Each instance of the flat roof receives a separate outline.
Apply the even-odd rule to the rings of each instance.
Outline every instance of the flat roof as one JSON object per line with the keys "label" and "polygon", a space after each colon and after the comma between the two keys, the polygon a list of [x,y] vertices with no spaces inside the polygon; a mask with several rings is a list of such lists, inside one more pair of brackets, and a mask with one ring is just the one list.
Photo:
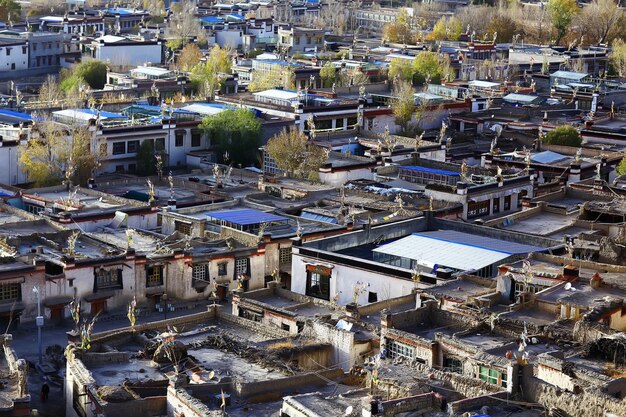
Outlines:
{"label": "flat roof", "polygon": [[157,67],[140,66],[136,68],[131,71],[134,72],[148,75],[159,76],[165,75],[171,73],[172,73],[172,71],[168,69]]}
{"label": "flat roof", "polygon": [[479,80],[473,80],[475,81],[470,81],[468,84],[469,86],[485,88],[495,88],[501,85],[499,84],[501,83],[497,83]]}
{"label": "flat roof", "polygon": [[559,70],[550,75],[552,77],[565,78],[570,79],[574,79],[579,80],[583,79],[589,75],[589,74],[585,73],[569,71],[565,71]]}
{"label": "flat roof", "polygon": [[265,223],[276,222],[285,222],[289,220],[284,217],[254,209],[242,209],[238,210],[218,211],[206,213],[208,218],[227,222],[243,226]]}
{"label": "flat roof", "polygon": [[253,93],[254,96],[259,97],[274,99],[289,100],[297,100],[298,96],[297,92],[288,90],[269,89],[271,90],[260,91],[262,92]]}
{"label": "flat roof", "polygon": [[544,164],[551,164],[562,161],[571,157],[547,150],[549,151],[544,151],[531,155],[531,161],[534,162]]}
{"label": "flat roof", "polygon": [[442,175],[453,176],[460,176],[460,173],[451,171],[443,170],[436,169],[419,166],[401,166],[400,168],[416,171],[424,172]]}
{"label": "flat roof", "polygon": [[461,270],[480,269],[493,264],[515,254],[521,254],[544,250],[540,247],[515,243],[498,239],[449,230],[440,230],[436,231],[416,233],[376,248],[374,252],[415,260],[421,265],[433,268],[435,264]]}
{"label": "flat roof", "polygon": [[126,116],[116,113],[109,112],[105,111],[100,111],[93,109],[67,109],[53,112],[53,115],[57,116],[66,117],[79,120],[89,120],[98,115],[98,112],[101,120],[112,119],[125,119]]}
{"label": "flat roof", "polygon": [[196,113],[202,115],[212,115],[217,114],[230,108],[230,106],[220,104],[210,103],[194,103],[181,108],[183,110],[187,112]]}

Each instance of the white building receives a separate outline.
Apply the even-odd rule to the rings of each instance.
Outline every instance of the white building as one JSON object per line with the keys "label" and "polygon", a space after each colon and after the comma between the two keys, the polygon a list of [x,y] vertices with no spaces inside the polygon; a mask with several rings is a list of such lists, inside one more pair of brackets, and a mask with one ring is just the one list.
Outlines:
{"label": "white building", "polygon": [[157,64],[162,62],[162,53],[163,49],[161,41],[134,40],[130,38],[109,35],[105,35],[95,40],[90,44],[86,46],[92,58],[107,62],[112,65],[133,66],[142,65],[146,63],[153,63]]}
{"label": "white building", "polygon": [[0,39],[0,72],[18,70],[24,70],[28,68],[29,57],[28,42],[23,39]]}

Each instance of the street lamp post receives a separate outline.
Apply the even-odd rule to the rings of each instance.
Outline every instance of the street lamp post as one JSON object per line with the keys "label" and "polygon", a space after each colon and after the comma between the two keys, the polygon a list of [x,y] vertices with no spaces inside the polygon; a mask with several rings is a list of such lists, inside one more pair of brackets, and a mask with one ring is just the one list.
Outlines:
{"label": "street lamp post", "polygon": [[163,302],[164,306],[163,305],[164,311],[164,320],[167,320],[167,310],[168,306],[167,301],[167,295],[165,292],[162,297]]}
{"label": "street lamp post", "polygon": [[36,323],[38,330],[38,364],[41,368],[42,362],[42,328],[44,324],[44,319],[41,313],[41,303],[39,287],[33,287],[33,292],[36,294],[37,300],[38,313],[36,319]]}

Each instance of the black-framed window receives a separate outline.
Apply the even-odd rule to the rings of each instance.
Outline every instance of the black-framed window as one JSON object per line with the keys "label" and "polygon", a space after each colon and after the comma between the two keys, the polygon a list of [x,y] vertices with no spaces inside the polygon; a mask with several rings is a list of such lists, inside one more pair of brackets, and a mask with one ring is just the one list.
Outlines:
{"label": "black-framed window", "polygon": [[318,271],[307,271],[306,295],[326,300],[330,300],[330,274],[325,274]]}
{"label": "black-framed window", "polygon": [[94,271],[95,279],[95,284],[94,291],[102,290],[117,289],[123,289],[122,278],[122,269],[118,268],[112,269],[96,268]]}
{"label": "black-framed window", "polygon": [[177,131],[175,134],[175,145],[176,147],[180,147],[184,146],[184,138],[185,132],[183,131]]}
{"label": "black-framed window", "polygon": [[369,291],[368,294],[368,303],[375,303],[378,301],[377,294],[378,293]]}
{"label": "black-framed window", "polygon": [[157,151],[161,151],[165,150],[165,138],[157,138],[155,141],[155,148],[153,148]]}
{"label": "black-framed window", "polygon": [[235,274],[236,276],[243,275],[249,275],[250,264],[249,259],[249,258],[237,258],[235,261]]}
{"label": "black-framed window", "polygon": [[126,142],[114,142],[113,145],[112,154],[115,155],[125,154],[126,152]]}
{"label": "black-framed window", "polygon": [[191,136],[191,146],[194,147],[200,147],[201,145],[202,133],[199,131],[192,131]]}
{"label": "black-framed window", "polygon": [[139,145],[139,140],[135,140],[131,141],[128,141],[127,144],[127,152],[130,153],[135,153],[138,151],[140,144]]}
{"label": "black-framed window", "polygon": [[146,266],[146,287],[152,287],[159,286],[163,285],[163,266],[159,265]]}
{"label": "black-framed window", "polygon": [[175,229],[176,231],[186,235],[190,235],[191,233],[191,223],[180,221],[175,221]]}
{"label": "black-framed window", "polygon": [[21,283],[6,283],[4,284],[0,284],[0,302],[11,301],[21,301]]}
{"label": "black-framed window", "polygon": [[226,262],[222,262],[217,265],[218,267],[218,274],[219,276],[223,276],[227,275],[227,264]]}
{"label": "black-framed window", "polygon": [[290,264],[292,260],[292,248],[290,247],[281,247],[279,250],[279,263],[282,265]]}

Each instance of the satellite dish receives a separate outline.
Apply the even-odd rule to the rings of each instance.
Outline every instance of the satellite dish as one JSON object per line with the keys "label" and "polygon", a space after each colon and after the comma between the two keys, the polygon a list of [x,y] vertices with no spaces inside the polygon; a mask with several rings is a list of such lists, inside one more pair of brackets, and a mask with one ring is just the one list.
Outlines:
{"label": "satellite dish", "polygon": [[208,376],[209,380],[212,380],[213,379],[215,375],[215,371],[211,370],[213,371],[210,371]]}
{"label": "satellite dish", "polygon": [[353,406],[348,406],[345,411],[345,415],[348,416],[352,414],[353,410]]}
{"label": "satellite dish", "polygon": [[532,337],[532,338],[531,340],[533,344],[537,344],[538,343],[538,339],[536,337]]}
{"label": "satellite dish", "polygon": [[571,286],[571,291],[576,291],[576,288],[572,287]]}
{"label": "satellite dish", "polygon": [[570,284],[569,282],[565,284],[564,289],[566,290],[570,290],[572,287],[571,282]]}

